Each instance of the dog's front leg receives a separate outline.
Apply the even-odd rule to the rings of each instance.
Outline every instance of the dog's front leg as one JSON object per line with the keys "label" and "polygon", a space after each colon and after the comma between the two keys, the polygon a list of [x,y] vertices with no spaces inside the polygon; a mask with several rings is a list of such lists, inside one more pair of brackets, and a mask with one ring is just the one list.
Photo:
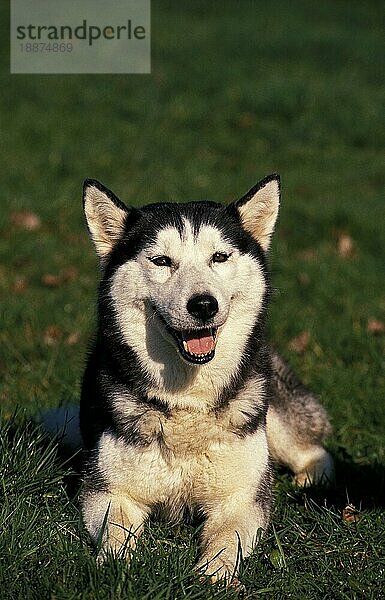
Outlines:
{"label": "dog's front leg", "polygon": [[240,559],[247,556],[252,550],[259,537],[268,524],[271,500],[270,494],[258,496],[257,492],[254,497],[246,497],[242,494],[237,493],[211,507],[207,513],[207,519],[204,526],[202,537],[203,555],[198,565],[198,569],[213,580],[226,579],[227,583],[236,582]]}
{"label": "dog's front leg", "polygon": [[148,508],[140,505],[128,496],[106,492],[89,492],[83,496],[82,505],[84,522],[93,540],[100,549],[98,556],[98,561],[103,561],[109,552],[119,557],[129,559],[129,549],[135,549],[137,537],[141,534],[144,521],[149,513]]}

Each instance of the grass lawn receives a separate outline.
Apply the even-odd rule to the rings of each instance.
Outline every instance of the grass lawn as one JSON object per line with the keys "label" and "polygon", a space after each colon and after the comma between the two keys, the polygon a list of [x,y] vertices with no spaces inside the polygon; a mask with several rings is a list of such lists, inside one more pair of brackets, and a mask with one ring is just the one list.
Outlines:
{"label": "grass lawn", "polygon": [[[270,256],[274,291],[268,334],[306,382],[318,393],[333,419],[334,432],[327,443],[337,462],[337,484],[329,490],[315,489],[297,491],[286,472],[277,473],[272,526],[241,572],[245,598],[345,599],[385,597],[385,545],[384,222],[385,71],[383,45],[383,3],[375,0],[239,2],[177,2],[154,0],[152,14],[152,75],[9,76],[7,36],[8,15],[4,2],[1,8],[2,40],[0,112],[2,157],[0,229],[0,368],[1,444],[0,529],[0,599],[173,599],[234,598],[238,592],[199,582],[191,572],[197,555],[198,530],[187,523],[171,530],[161,523],[149,522],[130,567],[113,560],[97,570],[66,464],[61,466],[54,446],[48,446],[28,417],[62,402],[77,403],[87,342],[93,330],[98,267],[81,212],[81,185],[85,176],[100,179],[128,203],[209,198],[226,201],[237,198],[267,173],[280,172],[283,184],[282,209]],[[355,505],[356,516],[343,509],[349,504]]]}

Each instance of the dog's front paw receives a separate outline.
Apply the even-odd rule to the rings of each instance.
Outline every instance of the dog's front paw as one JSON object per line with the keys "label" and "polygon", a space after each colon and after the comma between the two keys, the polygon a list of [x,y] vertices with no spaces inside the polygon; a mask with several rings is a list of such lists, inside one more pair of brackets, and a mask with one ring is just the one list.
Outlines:
{"label": "dog's front paw", "polygon": [[96,558],[96,562],[98,566],[102,566],[106,562],[109,557],[111,557],[115,560],[116,559],[123,560],[127,563],[129,563],[131,558],[131,554],[135,546],[130,542],[128,537],[127,539],[123,542],[116,540],[110,540],[107,542],[105,542],[97,554]]}
{"label": "dog's front paw", "polygon": [[237,587],[241,585],[237,577],[238,569],[238,565],[220,553],[213,558],[204,555],[196,567],[202,581],[208,579],[213,583],[220,581],[224,582],[228,586]]}

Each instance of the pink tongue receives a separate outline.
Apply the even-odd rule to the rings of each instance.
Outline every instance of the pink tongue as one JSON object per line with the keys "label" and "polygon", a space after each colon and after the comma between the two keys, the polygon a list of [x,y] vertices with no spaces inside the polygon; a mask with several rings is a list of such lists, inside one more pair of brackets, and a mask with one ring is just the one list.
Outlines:
{"label": "pink tongue", "polygon": [[203,335],[203,337],[186,339],[187,346],[188,350],[191,354],[206,354],[214,350],[215,345],[213,335]]}

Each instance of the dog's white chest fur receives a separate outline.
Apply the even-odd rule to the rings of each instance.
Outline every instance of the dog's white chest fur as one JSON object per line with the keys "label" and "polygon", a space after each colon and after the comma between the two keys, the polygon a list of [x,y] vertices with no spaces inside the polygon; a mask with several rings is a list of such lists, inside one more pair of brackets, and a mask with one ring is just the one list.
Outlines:
{"label": "dog's white chest fur", "polygon": [[[191,506],[206,504],[211,498],[216,499],[221,492],[228,494],[236,491],[250,494],[250,488],[259,479],[258,475],[266,469],[267,455],[267,447],[264,432],[257,432],[252,436],[247,436],[242,439],[232,431],[223,419],[219,419],[213,414],[192,413],[188,411],[179,410],[167,418],[155,411],[148,411],[143,418],[142,429],[153,439],[147,447],[138,447],[126,444],[124,440],[108,433],[102,435],[99,445],[99,467],[110,487],[120,493],[128,494],[137,503],[147,505],[164,504],[175,510],[181,505],[187,504]],[[116,467],[111,471],[111,460]]]}

